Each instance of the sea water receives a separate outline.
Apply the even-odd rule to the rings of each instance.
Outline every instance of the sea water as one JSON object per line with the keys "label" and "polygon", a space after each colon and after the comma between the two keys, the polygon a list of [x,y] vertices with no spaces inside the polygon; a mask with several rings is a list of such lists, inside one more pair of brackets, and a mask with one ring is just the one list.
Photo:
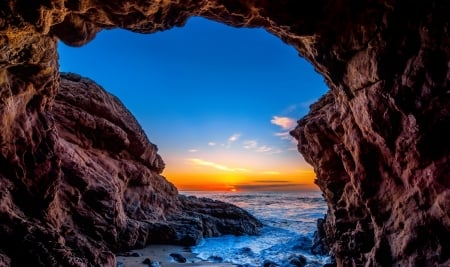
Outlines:
{"label": "sea water", "polygon": [[225,236],[205,239],[198,245],[192,248],[193,252],[197,254],[199,258],[206,260],[217,260],[247,266],[262,266],[265,260],[269,260],[282,265],[286,263],[289,257],[296,255],[304,255],[310,267],[322,266],[330,261],[329,257],[312,255],[310,249],[312,244],[313,236],[317,226],[317,219],[323,218],[326,212],[326,204],[320,192],[316,191],[300,191],[297,192],[182,192],[182,194],[209,198],[231,203],[245,209],[261,221],[264,225],[259,235],[255,236]]}

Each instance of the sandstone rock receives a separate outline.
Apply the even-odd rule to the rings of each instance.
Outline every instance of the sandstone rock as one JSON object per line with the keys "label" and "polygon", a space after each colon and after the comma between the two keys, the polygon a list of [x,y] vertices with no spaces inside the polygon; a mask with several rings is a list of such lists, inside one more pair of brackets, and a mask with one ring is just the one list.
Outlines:
{"label": "sandstone rock", "polygon": [[[184,201],[184,197],[178,195],[176,188],[160,175],[164,167],[164,163],[158,154],[156,146],[149,142],[146,136],[134,118],[119,101],[92,81],[73,74],[64,74],[61,79],[59,93],[55,98],[51,113],[57,136],[55,143],[58,149],[54,157],[59,159],[59,179],[53,201],[45,217],[33,217],[25,212],[35,207],[32,203],[13,202],[14,196],[2,195],[9,210],[3,211],[0,232],[0,240],[12,240],[11,244],[0,242],[0,249],[4,249],[6,256],[0,259],[5,265],[82,266],[89,264],[100,266],[115,266],[114,252],[135,247],[141,247],[149,243],[196,244],[200,239],[209,235],[256,233],[260,224],[255,218],[234,206],[206,199],[202,200],[193,199]],[[220,207],[230,218],[220,217],[222,211],[213,211],[213,207]],[[48,169],[53,167],[44,162],[44,167]],[[54,224],[44,225],[45,220]],[[202,210],[195,207],[202,204]],[[18,191],[22,195],[26,193]]]}
{"label": "sandstone rock", "polygon": [[229,234],[238,235],[250,234],[254,235],[258,233],[258,229],[263,225],[247,212],[231,204],[205,198],[197,198],[192,196],[188,197],[180,195],[179,198],[183,209],[187,215],[197,219],[201,223],[203,231],[203,236],[216,236]]}
{"label": "sandstone rock", "polygon": [[[450,241],[450,148],[449,71],[450,51],[449,24],[450,4],[448,0],[412,1],[403,0],[317,1],[238,1],[218,0],[194,1],[93,1],[26,1],[11,0],[0,3],[0,180],[0,262],[17,266],[115,266],[112,250],[153,241],[164,241],[183,236],[163,217],[168,211],[180,212],[176,189],[159,176],[163,166],[154,145],[138,146],[146,142],[139,130],[121,124],[121,117],[115,117],[108,106],[115,107],[117,102],[111,98],[91,100],[100,110],[84,112],[70,99],[79,96],[68,92],[57,97],[60,83],[55,42],[58,38],[71,45],[82,45],[93,39],[99,30],[119,27],[143,33],[148,33],[183,25],[189,16],[201,16],[236,26],[263,27],[297,49],[324,77],[331,91],[312,107],[310,114],[300,121],[293,135],[300,140],[299,149],[317,173],[317,183],[324,193],[329,207],[325,228],[328,242],[339,266],[450,266]],[[55,110],[67,112],[71,119],[58,115]],[[75,84],[73,76],[65,85]],[[96,138],[100,132],[109,138]],[[190,239],[202,230],[198,227]],[[84,130],[71,129],[75,124]],[[89,102],[81,93],[80,100]]]}
{"label": "sandstone rock", "polygon": [[[70,153],[64,153],[62,168],[65,174],[69,174],[70,182],[80,191],[79,195],[88,197],[90,212],[98,208],[103,214],[110,212],[110,226],[124,228],[116,231],[118,240],[113,241],[125,247],[143,246],[147,243],[177,243],[185,245],[195,245],[203,237],[225,234],[256,234],[261,224],[252,216],[236,206],[218,201],[178,195],[176,188],[160,175],[164,167],[164,163],[158,154],[156,146],[151,144],[135,119],[118,100],[93,82],[73,74],[62,75],[61,89],[55,100],[54,115],[60,138],[64,139],[65,146],[70,148]],[[80,205],[72,213],[80,212]],[[98,227],[102,224],[98,221],[94,224]],[[114,198],[104,200],[101,196]],[[92,166],[88,167],[83,166],[87,162]],[[86,155],[80,159],[75,156]],[[120,222],[117,226],[113,221]],[[99,234],[105,235],[106,231]],[[93,216],[89,213],[88,218]]]}

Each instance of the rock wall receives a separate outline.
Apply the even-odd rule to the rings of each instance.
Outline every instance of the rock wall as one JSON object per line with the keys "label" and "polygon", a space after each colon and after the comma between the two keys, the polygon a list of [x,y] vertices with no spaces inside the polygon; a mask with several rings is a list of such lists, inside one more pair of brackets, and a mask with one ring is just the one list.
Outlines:
{"label": "rock wall", "polygon": [[[41,150],[36,150],[33,155],[25,155],[24,164],[38,163],[35,171],[22,182],[18,181],[21,177],[16,173],[11,177],[2,176],[2,202],[0,208],[0,250],[2,254],[0,266],[116,266],[114,252],[144,246],[150,243],[192,245],[197,244],[201,238],[226,234],[257,234],[261,224],[251,215],[233,205],[211,200],[178,195],[178,190],[161,175],[165,164],[158,154],[156,146],[148,141],[145,134],[134,118],[118,100],[92,81],[73,74],[61,74],[60,86],[51,108],[45,115],[53,128],[49,130],[54,132],[52,157],[57,163],[48,162],[48,156]],[[33,175],[52,173],[53,183],[34,184]],[[40,198],[39,193],[49,184],[53,185],[46,192],[52,199]],[[38,138],[30,140],[40,142]]]}
{"label": "rock wall", "polygon": [[[82,92],[56,95],[60,87],[56,47],[57,38],[75,47],[92,40],[99,30],[119,27],[142,33],[149,33],[183,25],[189,16],[201,16],[239,27],[263,27],[297,49],[324,77],[331,91],[312,107],[310,114],[301,120],[292,134],[300,140],[299,149],[317,172],[317,183],[324,192],[329,208],[325,226],[328,240],[339,266],[450,266],[450,212],[449,167],[450,145],[449,76],[450,49],[449,26],[450,4],[448,0],[411,1],[405,0],[318,0],[314,1],[216,0],[125,1],[71,0],[8,0],[0,3],[0,149],[0,265],[20,265],[22,258],[43,265],[83,266],[87,264],[113,265],[112,247],[104,248],[92,241],[96,238],[107,238],[110,246],[120,246],[114,239],[123,234],[128,244],[144,242],[148,227],[135,222],[148,215],[154,223],[170,211],[181,211],[175,189],[158,174],[163,165],[151,144],[145,152],[135,145],[145,141],[136,127],[127,128],[112,116],[110,106],[117,106],[113,100],[86,116],[73,121],[54,112],[60,108],[75,118],[84,113],[65,97],[82,98]],[[115,183],[83,180],[79,174],[80,170],[98,177],[118,176]],[[136,170],[126,164],[131,160],[146,170],[151,179],[133,176]],[[137,194],[145,195],[144,208],[132,204]],[[72,131],[66,127],[75,121],[84,131]],[[109,164],[104,157],[119,161],[124,156],[121,167]],[[95,138],[95,133],[99,130],[108,135],[108,140]],[[75,256],[69,253],[71,248],[78,247],[81,252]],[[61,87],[78,81],[73,77],[62,83]],[[27,251],[27,258],[20,254],[19,247]],[[166,199],[163,206],[156,204],[160,198]],[[114,220],[116,232],[107,225]],[[120,146],[110,148],[111,139]],[[86,216],[87,207],[96,211]],[[129,221],[120,215],[129,212]],[[167,225],[150,224],[153,228]],[[120,200],[113,194],[125,196]],[[147,208],[154,212],[146,215]],[[88,220],[91,224],[81,228]]]}
{"label": "rock wall", "polygon": [[297,127],[291,134],[299,140],[299,149],[307,161],[313,165],[317,176],[316,182],[324,193],[329,207],[325,226],[328,239],[339,266],[450,266],[450,140],[450,44],[448,19],[440,12],[450,12],[450,3],[436,2],[423,5],[410,4],[391,7],[393,12],[385,15],[384,25],[374,25],[378,32],[366,46],[350,54],[341,73],[331,85],[331,91],[311,107],[310,113],[300,121]]}

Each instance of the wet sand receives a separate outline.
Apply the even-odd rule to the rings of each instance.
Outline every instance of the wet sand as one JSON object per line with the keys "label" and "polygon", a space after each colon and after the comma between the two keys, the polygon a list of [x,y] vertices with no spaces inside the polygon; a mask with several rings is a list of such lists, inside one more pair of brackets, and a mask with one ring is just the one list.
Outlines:
{"label": "wet sand", "polygon": [[[117,262],[124,264],[117,266],[128,267],[138,267],[149,266],[148,264],[144,264],[143,261],[147,258],[154,262],[159,262],[161,267],[180,267],[185,266],[218,267],[226,267],[237,266],[232,264],[226,263],[220,263],[210,262],[204,261],[196,257],[196,254],[192,253],[189,248],[180,246],[166,245],[151,245],[142,249],[134,250],[130,250],[131,253],[135,252],[139,253],[140,257],[126,256],[117,256]],[[182,255],[187,259],[187,263],[179,263],[174,260],[170,255],[172,253],[177,253]]]}

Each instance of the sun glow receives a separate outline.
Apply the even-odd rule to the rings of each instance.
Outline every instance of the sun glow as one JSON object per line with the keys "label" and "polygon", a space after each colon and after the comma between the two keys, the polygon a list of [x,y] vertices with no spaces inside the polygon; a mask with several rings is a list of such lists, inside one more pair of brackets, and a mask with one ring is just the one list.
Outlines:
{"label": "sun glow", "polygon": [[187,169],[183,172],[164,172],[164,176],[170,181],[174,183],[181,191],[217,191],[228,192],[251,191],[279,191],[318,190],[314,184],[315,174],[311,169],[304,169],[284,172],[278,171],[276,175],[271,172],[266,173],[262,172],[256,172],[234,173],[216,171],[206,172],[197,172]]}
{"label": "sun glow", "polygon": [[237,192],[238,191],[236,187],[233,185],[228,185],[227,187],[229,192]]}

